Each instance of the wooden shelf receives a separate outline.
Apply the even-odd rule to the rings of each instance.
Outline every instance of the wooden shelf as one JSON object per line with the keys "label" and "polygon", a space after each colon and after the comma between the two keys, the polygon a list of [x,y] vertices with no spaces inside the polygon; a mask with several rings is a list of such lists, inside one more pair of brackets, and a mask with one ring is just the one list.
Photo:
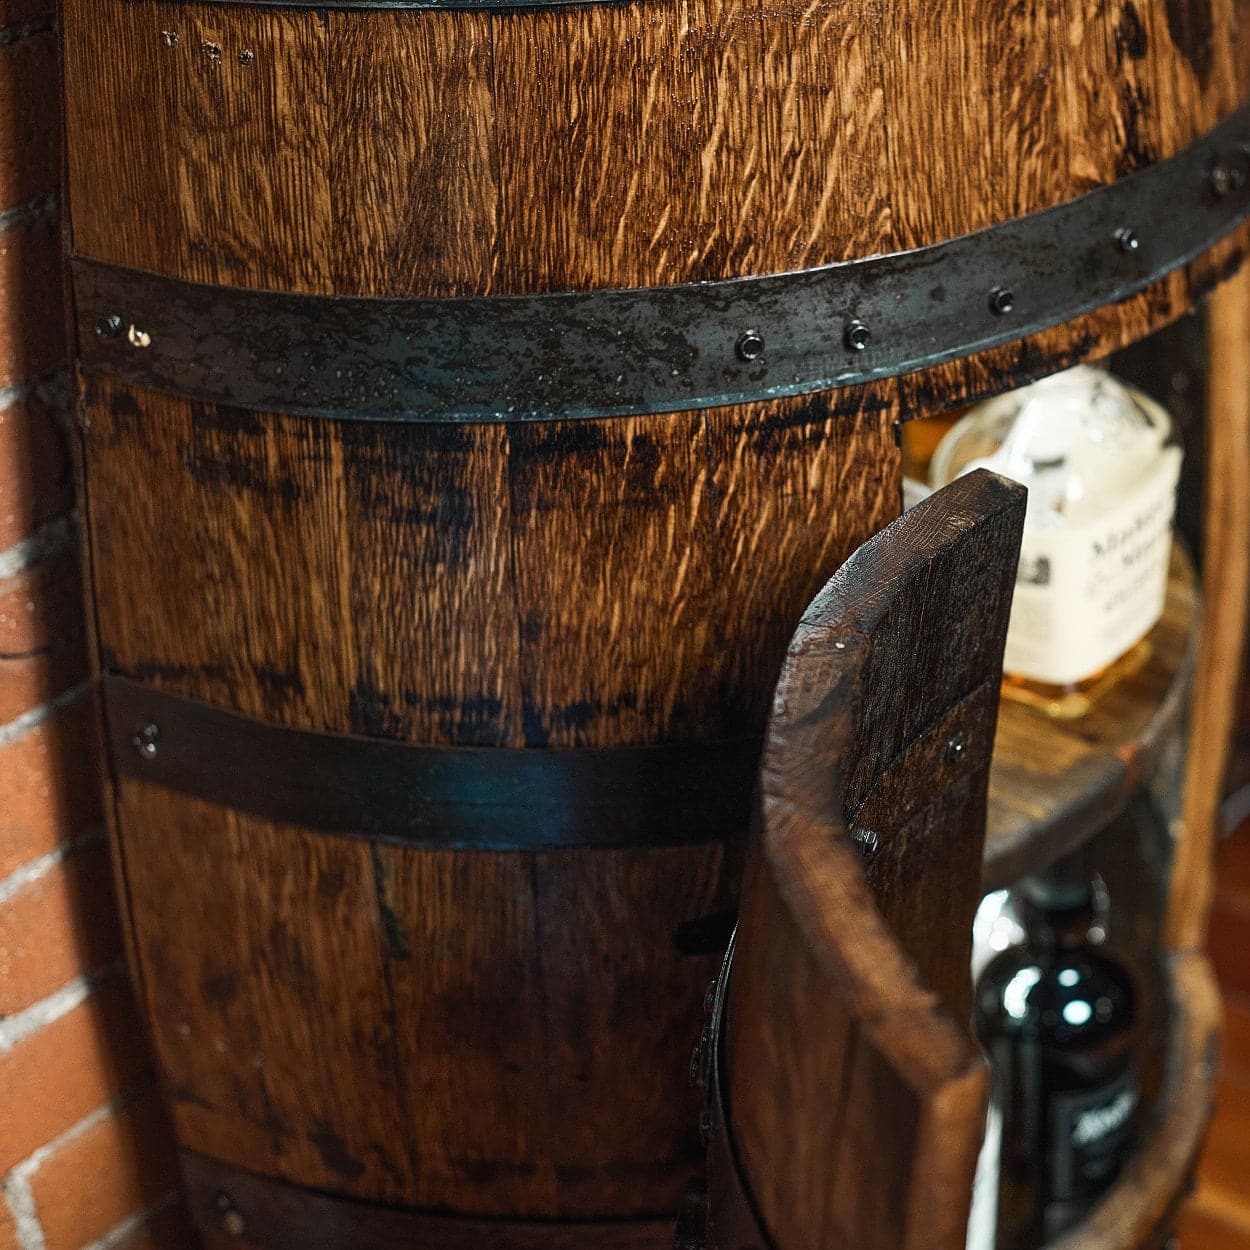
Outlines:
{"label": "wooden shelf", "polygon": [[1151,636],[1151,655],[1137,671],[1109,689],[1085,717],[1074,720],[1055,720],[1028,706],[1006,699],[1001,702],[990,780],[988,822],[983,880],[986,890],[1000,888],[1079,845],[1115,815],[1141,780],[1149,775],[1183,714],[1202,616],[1196,574],[1187,555],[1178,544],[1173,549],[1165,610]]}
{"label": "wooden shelf", "polygon": [[1219,996],[1207,960],[1193,952],[1172,955],[1168,968],[1169,993],[1168,1036],[1162,1092],[1147,1125],[1146,1136],[1117,1181],[1084,1221],[1050,1244],[1046,1250],[1155,1250],[1163,1244],[1178,1206],[1188,1192],[1196,1160],[1211,1111],[1218,1058]]}

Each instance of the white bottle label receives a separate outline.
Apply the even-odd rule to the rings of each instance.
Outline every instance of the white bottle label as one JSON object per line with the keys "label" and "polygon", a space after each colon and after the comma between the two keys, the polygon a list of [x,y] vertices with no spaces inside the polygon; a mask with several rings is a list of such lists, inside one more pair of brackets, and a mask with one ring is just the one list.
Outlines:
{"label": "white bottle label", "polygon": [[1127,498],[1093,522],[1052,529],[1025,527],[1004,659],[1005,672],[1050,684],[1065,685],[1079,682],[1118,659],[1152,628],[1162,613],[1166,591],[1172,523],[1182,453],[1169,447]]}
{"label": "white bottle label", "polygon": [[972,1199],[966,1237],[966,1250],[994,1250],[996,1240],[1002,1128],[1001,1109],[992,1098],[988,1109],[985,1137],[978,1157],[973,1184]]}

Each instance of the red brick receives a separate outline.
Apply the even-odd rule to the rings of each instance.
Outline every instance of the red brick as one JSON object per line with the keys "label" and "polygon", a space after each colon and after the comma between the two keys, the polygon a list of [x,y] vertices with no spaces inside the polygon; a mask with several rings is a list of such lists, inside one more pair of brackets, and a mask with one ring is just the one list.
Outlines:
{"label": "red brick", "polygon": [[43,525],[68,511],[73,503],[72,470],[64,433],[51,400],[35,394],[0,410],[0,550],[4,550],[34,533]]}
{"label": "red brick", "polygon": [[70,855],[0,905],[0,1016],[16,1013],[58,990],[84,972],[97,970],[121,958],[122,942],[108,848],[101,841]]}
{"label": "red brick", "polygon": [[[0,210],[9,209],[56,190],[59,172],[59,69],[55,34],[50,29],[22,37],[19,23],[18,37],[0,47]],[[29,30],[46,24],[34,15]],[[14,24],[5,23],[11,31]]]}
{"label": "red brick", "polygon": [[192,1250],[201,1244],[184,1203],[179,1202],[163,1210],[129,1237],[119,1242],[113,1250]]}
{"label": "red brick", "polygon": [[0,582],[0,724],[4,724],[84,681],[88,672],[77,558],[69,553]]}
{"label": "red brick", "polygon": [[0,1199],[0,1250],[19,1250],[16,1227],[9,1210],[4,1202]]}
{"label": "red brick", "polygon": [[18,222],[0,233],[0,388],[41,377],[66,364],[62,300],[62,272],[59,221],[54,217],[42,216]]}
{"label": "red brick", "polygon": [[101,988],[77,1008],[0,1054],[0,1176],[129,1087],[150,1069],[150,1059],[132,996],[125,981],[117,980]]}
{"label": "red brick", "polygon": [[78,564],[75,553],[69,552],[27,568],[9,578],[0,580],[0,656],[18,658],[55,647],[67,637],[76,637],[82,634],[82,619]]}
{"label": "red brick", "polygon": [[63,839],[100,826],[103,820],[98,754],[95,701],[88,694],[16,739],[0,746],[0,880],[25,863],[51,851]]}
{"label": "red brick", "polygon": [[151,1095],[61,1146],[35,1173],[31,1182],[47,1250],[76,1250],[106,1234],[128,1217],[165,1197],[178,1183],[176,1152],[164,1107],[157,1096]]}

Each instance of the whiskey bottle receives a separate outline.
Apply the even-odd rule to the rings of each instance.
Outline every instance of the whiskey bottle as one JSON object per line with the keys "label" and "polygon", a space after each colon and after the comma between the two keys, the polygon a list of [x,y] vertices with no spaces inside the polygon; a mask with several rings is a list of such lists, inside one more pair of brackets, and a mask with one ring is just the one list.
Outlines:
{"label": "whiskey bottle", "polygon": [[1042,874],[1023,880],[1017,888],[1017,910],[1025,932],[1024,942],[997,955],[985,968],[975,988],[975,1026],[993,1071],[992,1114],[997,1116],[999,1171],[995,1244],[998,1250],[1034,1250],[1080,1219],[1115,1179],[1137,1133],[1139,1091],[1136,1064],[1134,990],[1127,970],[1097,947],[1101,934],[1096,882],[1070,858]]}
{"label": "whiskey bottle", "polygon": [[1149,657],[1148,635],[1163,611],[1171,546],[1171,532],[1181,455],[1168,413],[1151,399],[1100,370],[1082,366],[974,407],[943,439],[932,459],[930,481],[935,488],[974,468],[988,467],[1027,486],[1030,493],[1004,661],[1004,694],[1058,717],[1082,716],[1105,689]]}

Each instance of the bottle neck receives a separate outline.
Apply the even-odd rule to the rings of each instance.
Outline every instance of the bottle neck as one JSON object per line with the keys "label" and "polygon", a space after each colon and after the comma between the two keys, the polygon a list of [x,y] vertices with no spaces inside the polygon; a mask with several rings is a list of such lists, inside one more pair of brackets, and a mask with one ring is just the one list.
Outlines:
{"label": "bottle neck", "polygon": [[1022,922],[1031,944],[1043,950],[1070,950],[1089,944],[1096,918],[1092,891],[1084,902],[1060,906],[1043,904],[1025,896],[1022,903]]}
{"label": "bottle neck", "polygon": [[1021,919],[1031,942],[1040,949],[1066,950],[1090,944],[1092,930],[1099,916],[1093,878],[1074,855],[1053,865],[1045,873],[1025,878],[1020,884]]}

